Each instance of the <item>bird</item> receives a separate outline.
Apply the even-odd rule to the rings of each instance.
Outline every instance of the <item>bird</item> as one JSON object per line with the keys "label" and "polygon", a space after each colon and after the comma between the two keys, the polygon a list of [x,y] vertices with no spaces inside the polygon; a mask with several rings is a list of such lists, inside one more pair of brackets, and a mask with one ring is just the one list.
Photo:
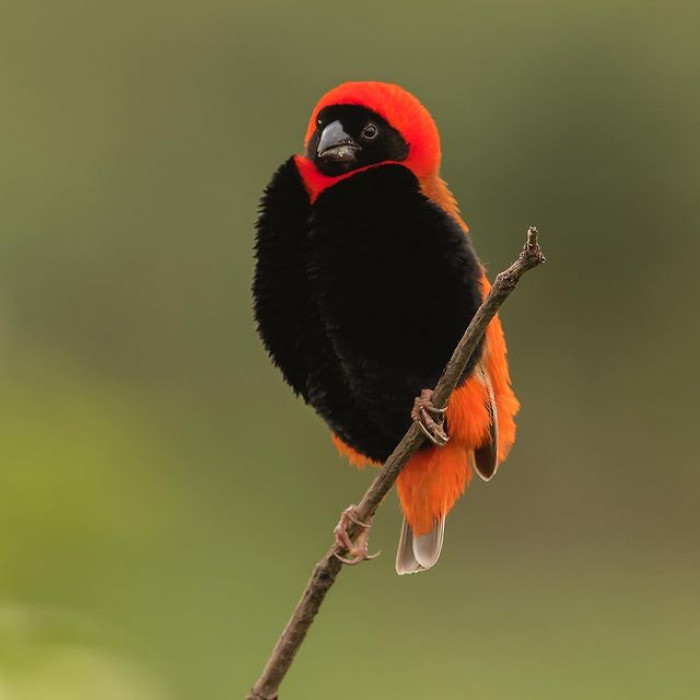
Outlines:
{"label": "bird", "polygon": [[[477,256],[454,196],[440,175],[441,147],[439,132],[431,114],[415,96],[394,83],[369,81],[343,83],[324,94],[312,111],[305,134],[303,153],[292,155],[276,170],[260,201],[256,227],[253,308],[257,329],[267,353],[293,391],[327,423],[337,450],[357,467],[382,464],[415,420],[428,438],[403,467],[396,482],[403,520],[395,562],[399,575],[429,570],[439,558],[443,545],[446,516],[466,489],[474,472],[490,481],[512,447],[519,404],[511,386],[504,333],[498,316],[493,318],[445,408],[434,407],[431,392],[462,335],[490,288],[486,270]],[[368,559],[367,536],[371,523],[360,522],[354,505],[344,511],[334,533],[339,558],[350,565]],[[353,543],[346,532],[351,521],[361,526],[362,534]]]}

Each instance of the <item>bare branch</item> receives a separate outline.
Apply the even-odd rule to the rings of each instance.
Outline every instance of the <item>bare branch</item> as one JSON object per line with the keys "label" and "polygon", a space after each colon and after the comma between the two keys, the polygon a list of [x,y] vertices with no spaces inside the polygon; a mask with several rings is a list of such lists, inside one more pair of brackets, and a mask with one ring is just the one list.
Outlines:
{"label": "bare branch", "polygon": [[[246,700],[276,700],[279,687],[306,635],[327,593],[344,564],[334,555],[338,551],[334,545],[317,564],[292,615],[273,650],[263,671]],[[537,228],[529,227],[527,234],[527,241],[517,260],[507,269],[497,276],[491,290],[473,318],[445,368],[431,398],[436,407],[443,407],[452,393],[489,323],[525,272],[545,262],[538,243]],[[361,521],[368,521],[374,514],[408,460],[426,439],[419,426],[413,423],[365,493],[357,508],[357,515]],[[359,533],[360,526],[352,523],[347,532],[353,540]]]}

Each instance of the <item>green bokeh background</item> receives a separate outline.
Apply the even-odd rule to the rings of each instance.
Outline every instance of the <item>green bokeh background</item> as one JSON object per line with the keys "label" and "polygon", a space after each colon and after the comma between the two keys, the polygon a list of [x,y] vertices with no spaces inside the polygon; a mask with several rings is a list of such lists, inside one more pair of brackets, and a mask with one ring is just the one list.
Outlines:
{"label": "green bokeh background", "polygon": [[349,78],[400,82],[423,100],[441,126],[445,174],[460,202],[480,255],[494,273],[510,262],[531,223],[538,224],[549,264],[526,279],[503,311],[515,385],[523,405],[516,448],[494,483],[476,483],[450,517],[442,561],[429,575],[397,578],[392,566],[400,518],[392,495],[376,520],[372,544],[386,553],[376,562],[342,574],[282,689],[283,700],[475,698],[494,700],[700,697],[700,607],[698,426],[698,304],[700,107],[697,3],[496,1],[369,3],[130,0],[121,3],[30,0],[5,6],[0,31],[0,625],[0,697],[4,700],[160,700],[241,698],[256,678],[316,559],[326,550],[339,510],[358,498],[373,474],[355,471],[336,456],[321,420],[292,396],[268,361],[254,332],[250,309],[251,248],[257,200],[272,171],[299,145],[310,109],[325,90]]}

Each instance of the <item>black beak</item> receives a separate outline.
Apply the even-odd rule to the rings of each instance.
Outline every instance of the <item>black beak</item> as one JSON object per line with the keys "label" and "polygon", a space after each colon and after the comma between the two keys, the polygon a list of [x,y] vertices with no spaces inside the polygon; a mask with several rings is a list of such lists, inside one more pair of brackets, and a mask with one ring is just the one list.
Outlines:
{"label": "black beak", "polygon": [[318,157],[324,161],[338,163],[354,163],[357,159],[356,153],[360,150],[359,146],[344,130],[340,121],[336,120],[323,129],[318,145],[317,152]]}

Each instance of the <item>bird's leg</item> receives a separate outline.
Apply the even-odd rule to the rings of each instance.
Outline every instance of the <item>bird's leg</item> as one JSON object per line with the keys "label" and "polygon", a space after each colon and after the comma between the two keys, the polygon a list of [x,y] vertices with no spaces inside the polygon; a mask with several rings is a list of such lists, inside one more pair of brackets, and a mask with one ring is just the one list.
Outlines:
{"label": "bird's leg", "polygon": [[[379,556],[380,552],[372,555],[368,554],[368,546],[369,530],[371,527],[371,522],[365,523],[360,520],[357,515],[357,506],[351,505],[342,512],[340,519],[334,530],[336,549],[335,556],[342,562],[349,565],[354,565],[366,560],[370,560]],[[353,543],[347,531],[352,522],[362,528],[361,532],[356,538],[355,544]],[[346,549],[351,558],[343,557],[338,553]]]}
{"label": "bird's leg", "polygon": [[[444,446],[450,440],[444,428],[444,415],[446,408],[437,408],[432,403],[432,397],[433,391],[430,389],[423,389],[420,396],[415,399],[411,415],[412,420],[417,422],[423,432],[433,445],[440,446]],[[437,421],[432,417],[436,415]]]}

